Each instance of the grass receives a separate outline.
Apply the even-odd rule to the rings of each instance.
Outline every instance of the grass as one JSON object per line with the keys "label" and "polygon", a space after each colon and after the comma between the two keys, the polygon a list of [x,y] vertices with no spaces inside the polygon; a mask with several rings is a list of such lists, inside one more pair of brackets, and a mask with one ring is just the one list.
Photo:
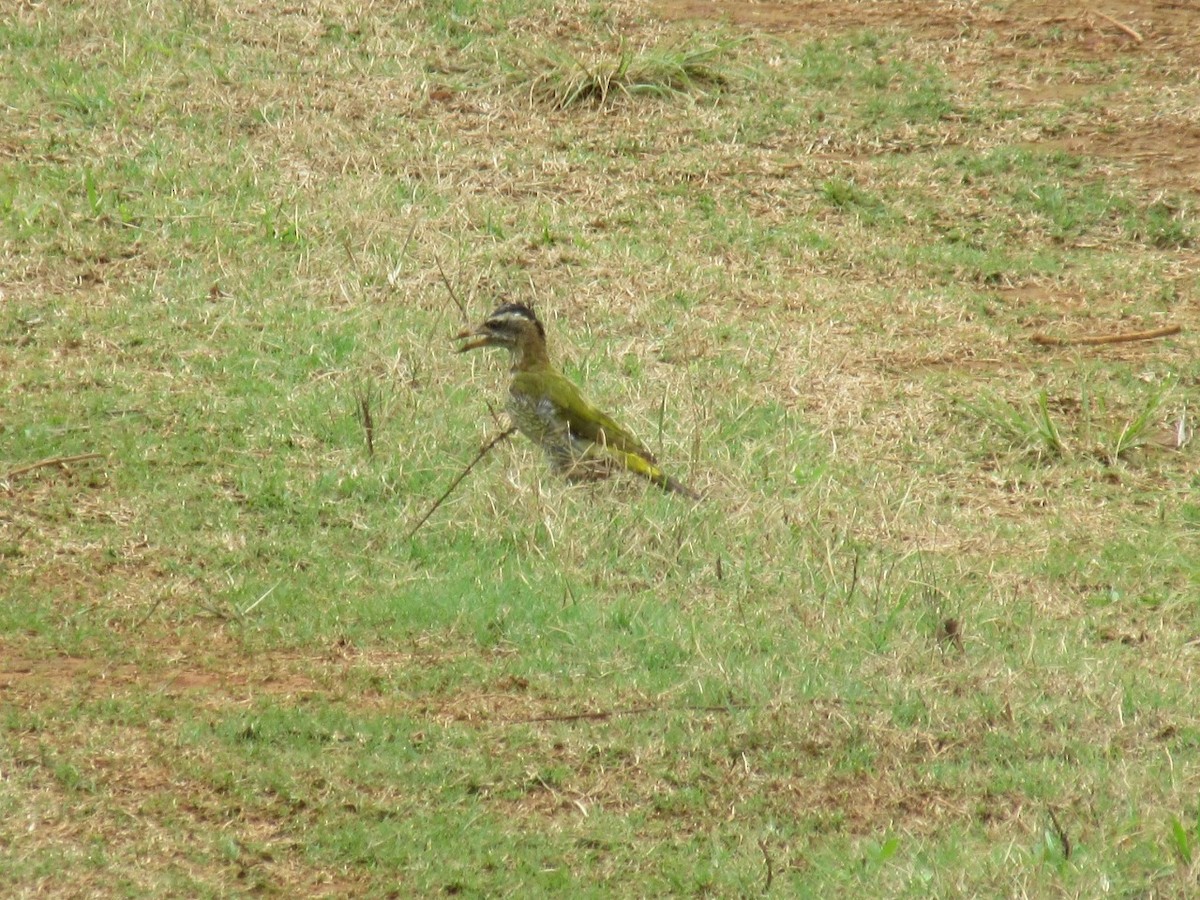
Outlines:
{"label": "grass", "polygon": [[[0,862],[15,895],[440,894],[744,894],[1180,896],[1196,890],[1199,726],[1191,668],[1199,625],[1195,445],[1157,439],[1192,422],[1197,379],[1194,185],[1171,155],[1195,148],[1187,120],[1197,101],[1187,22],[1156,21],[1154,47],[1129,48],[1092,20],[1041,23],[1000,9],[948,42],[933,19],[832,10],[823,21],[673,22],[632,4],[440,3],[389,11],[357,4],[140,6],[114,1],[72,8],[25,7],[0,21],[6,130],[0,149],[0,667]],[[671,473],[707,495],[695,506],[630,479],[564,485],[521,438],[494,449],[410,540],[405,534],[503,423],[504,359],[455,354],[449,337],[464,324],[441,273],[473,320],[508,298],[536,302],[563,368],[643,437]],[[1039,348],[1029,335],[1118,333],[1180,323],[1179,337],[1094,348]]]}
{"label": "grass", "polygon": [[1082,378],[1078,396],[1051,397],[1046,389],[1041,390],[1035,399],[1022,408],[992,393],[985,393],[974,401],[962,401],[962,408],[994,431],[997,449],[1006,443],[1013,449],[1032,453],[1036,458],[1061,459],[1076,453],[1089,454],[1113,467],[1133,452],[1152,444],[1171,450],[1183,449],[1187,442],[1186,422],[1187,414],[1185,405],[1174,420],[1174,428],[1163,428],[1152,434],[1151,429],[1163,419],[1163,407],[1177,385],[1170,380],[1143,390],[1145,397],[1140,406],[1126,413],[1111,408],[1107,391],[1099,393]]}
{"label": "grass", "polygon": [[671,97],[698,93],[703,94],[726,85],[729,79],[722,71],[721,58],[733,50],[730,43],[691,47],[687,46],[644,47],[632,52],[619,39],[615,48],[581,54],[559,47],[543,48],[521,64],[514,77],[516,83],[529,91],[529,97],[560,111],[583,103],[603,107],[612,103],[618,96],[630,100],[640,97]]}

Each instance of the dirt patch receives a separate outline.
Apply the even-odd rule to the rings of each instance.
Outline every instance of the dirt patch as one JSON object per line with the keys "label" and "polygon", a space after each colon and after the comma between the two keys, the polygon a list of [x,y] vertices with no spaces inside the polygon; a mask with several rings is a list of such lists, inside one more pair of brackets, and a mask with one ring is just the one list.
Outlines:
{"label": "dirt patch", "polygon": [[1127,122],[1122,126],[1110,127],[1096,126],[1068,136],[1031,143],[1028,147],[1046,151],[1057,151],[1116,162],[1140,181],[1187,191],[1200,191],[1200,125],[1183,122],[1167,122],[1141,128],[1131,127]]}
{"label": "dirt patch", "polygon": [[[347,684],[446,664],[450,657],[435,650],[390,651],[378,650],[362,651],[336,644],[326,652],[279,649],[250,651],[222,626],[198,622],[193,629],[168,633],[143,630],[137,642],[138,661],[114,663],[102,657],[50,654],[40,656],[18,640],[0,641],[0,688],[12,698],[30,700],[69,696],[77,700],[140,695],[148,691],[171,697],[185,697],[208,709],[247,703],[261,697],[301,700],[310,695],[325,694]],[[463,696],[432,706],[427,701],[413,702],[413,714],[427,713],[441,720],[470,722],[543,715],[545,710],[529,704],[522,688],[511,688],[506,681],[493,692]],[[397,697],[390,692],[364,691],[356,695],[359,706],[396,705]],[[512,703],[502,701],[511,694]]]}

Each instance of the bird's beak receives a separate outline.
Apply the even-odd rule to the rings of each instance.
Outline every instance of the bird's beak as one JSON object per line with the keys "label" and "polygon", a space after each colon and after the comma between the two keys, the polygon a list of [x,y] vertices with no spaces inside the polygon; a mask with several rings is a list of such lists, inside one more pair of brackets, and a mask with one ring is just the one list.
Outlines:
{"label": "bird's beak", "polygon": [[455,341],[467,341],[458,347],[457,352],[464,352],[489,345],[491,342],[491,335],[481,326],[477,328],[466,329],[462,331],[455,336]]}

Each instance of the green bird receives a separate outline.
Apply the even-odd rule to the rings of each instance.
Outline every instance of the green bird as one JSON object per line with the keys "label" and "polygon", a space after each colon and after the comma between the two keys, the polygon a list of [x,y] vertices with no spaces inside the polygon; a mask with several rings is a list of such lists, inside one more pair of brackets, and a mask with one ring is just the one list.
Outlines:
{"label": "green bird", "polygon": [[463,341],[458,353],[482,347],[503,347],[511,353],[513,378],[509,388],[507,410],[515,426],[545,452],[553,468],[570,479],[590,479],[604,477],[617,468],[633,472],[666,490],[697,500],[700,496],[662,471],[651,452],[633,434],[583,398],[578,388],[550,363],[544,326],[528,306],[509,302],[495,309],[480,326],[460,332],[455,339]]}

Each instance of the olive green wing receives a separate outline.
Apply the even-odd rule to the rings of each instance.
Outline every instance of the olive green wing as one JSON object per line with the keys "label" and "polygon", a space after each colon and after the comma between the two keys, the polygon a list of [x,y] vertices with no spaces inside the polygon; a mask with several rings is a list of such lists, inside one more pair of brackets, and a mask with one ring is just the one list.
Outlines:
{"label": "olive green wing", "polygon": [[564,376],[554,372],[521,372],[516,374],[512,386],[513,391],[538,398],[538,405],[544,409],[546,416],[565,422],[572,435],[620,453],[639,456],[649,463],[655,463],[654,455],[627,430],[610,417],[587,402],[575,385]]}
{"label": "olive green wing", "polygon": [[547,426],[560,427],[563,422],[572,436],[603,448],[604,452],[628,470],[668,490],[696,500],[701,499],[699,495],[661,470],[651,452],[630,433],[609,416],[588,403],[574,384],[557,372],[519,372],[514,378],[511,389],[514,393],[537,398],[534,407]]}

